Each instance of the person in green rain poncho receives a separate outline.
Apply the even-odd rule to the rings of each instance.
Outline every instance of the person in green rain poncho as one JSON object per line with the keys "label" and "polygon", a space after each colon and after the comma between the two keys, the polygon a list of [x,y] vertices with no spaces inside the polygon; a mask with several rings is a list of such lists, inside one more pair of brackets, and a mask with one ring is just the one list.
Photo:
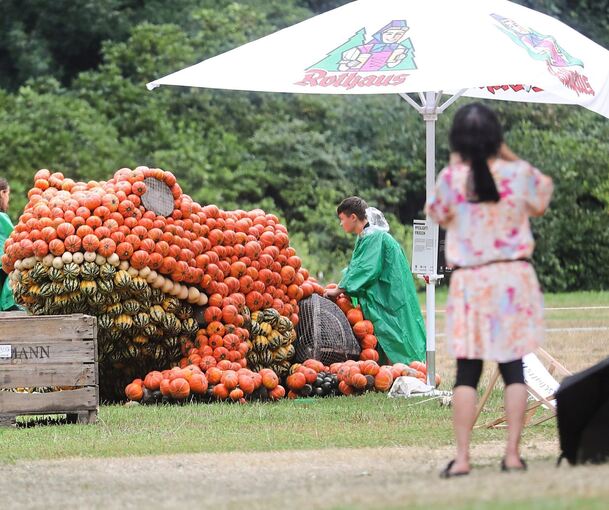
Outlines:
{"label": "person in green rain poncho", "polygon": [[389,226],[379,209],[369,208],[364,200],[358,197],[349,197],[342,201],[336,210],[344,231],[358,235],[349,265],[343,272],[343,276],[337,288],[326,290],[325,297],[336,298],[343,292],[352,298],[356,298],[366,319],[372,322],[381,349],[391,363],[406,363],[425,360],[426,348],[425,325],[416,294],[411,272],[402,248],[389,232]]}
{"label": "person in green rain poncho", "polygon": [[[9,204],[10,190],[8,183],[5,178],[0,178],[0,259],[4,253],[4,245],[6,240],[13,230],[13,225],[9,217],[6,213]],[[13,296],[6,273],[0,267],[0,311],[12,310],[17,308]]]}

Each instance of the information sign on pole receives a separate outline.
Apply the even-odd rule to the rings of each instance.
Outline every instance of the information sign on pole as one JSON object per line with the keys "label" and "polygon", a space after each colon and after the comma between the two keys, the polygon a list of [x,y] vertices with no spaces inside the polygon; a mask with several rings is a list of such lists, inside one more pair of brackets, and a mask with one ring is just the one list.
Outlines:
{"label": "information sign on pole", "polygon": [[412,266],[412,272],[416,274],[425,275],[436,275],[437,253],[437,245],[436,241],[438,233],[438,225],[433,223],[430,228],[430,224],[425,220],[413,220],[413,243]]}

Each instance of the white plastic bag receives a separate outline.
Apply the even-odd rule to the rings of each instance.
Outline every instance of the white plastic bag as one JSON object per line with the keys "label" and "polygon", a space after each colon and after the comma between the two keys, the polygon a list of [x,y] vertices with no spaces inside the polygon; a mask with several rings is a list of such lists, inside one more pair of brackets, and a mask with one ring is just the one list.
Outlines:
{"label": "white plastic bag", "polygon": [[429,396],[451,396],[453,392],[434,389],[433,387],[426,384],[419,379],[408,376],[401,376],[396,378],[387,396],[393,398],[399,397],[408,398],[408,397]]}

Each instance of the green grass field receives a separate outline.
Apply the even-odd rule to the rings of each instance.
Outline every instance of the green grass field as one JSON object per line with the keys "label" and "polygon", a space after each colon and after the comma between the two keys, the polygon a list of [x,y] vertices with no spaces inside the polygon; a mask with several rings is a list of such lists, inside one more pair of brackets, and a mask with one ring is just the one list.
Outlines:
{"label": "green grass field", "polygon": [[[0,451],[0,462],[13,462],[18,460],[57,459],[72,457],[112,457],[177,453],[255,451],[365,447],[413,446],[423,444],[432,448],[452,444],[450,408],[440,406],[437,400],[421,403],[422,399],[390,399],[384,394],[367,394],[360,397],[343,397],[249,404],[245,405],[225,403],[172,406],[101,406],[97,426],[75,425],[51,425],[0,431],[0,440],[4,446]],[[526,432],[533,437],[547,440],[555,435],[555,425],[550,423]],[[500,440],[504,434],[503,430],[479,430],[474,441]],[[498,391],[488,407],[500,409],[500,395]]]}

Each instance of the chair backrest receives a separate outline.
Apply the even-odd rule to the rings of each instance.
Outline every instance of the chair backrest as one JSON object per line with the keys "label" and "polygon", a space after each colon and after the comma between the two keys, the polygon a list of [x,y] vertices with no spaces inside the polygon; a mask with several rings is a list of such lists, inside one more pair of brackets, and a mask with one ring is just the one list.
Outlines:
{"label": "chair backrest", "polygon": [[[552,375],[537,356],[536,354],[532,353],[523,357],[525,383],[528,387],[530,393],[536,400],[540,395],[544,400],[553,396],[560,384]],[[555,407],[555,400],[552,398],[548,401]]]}

